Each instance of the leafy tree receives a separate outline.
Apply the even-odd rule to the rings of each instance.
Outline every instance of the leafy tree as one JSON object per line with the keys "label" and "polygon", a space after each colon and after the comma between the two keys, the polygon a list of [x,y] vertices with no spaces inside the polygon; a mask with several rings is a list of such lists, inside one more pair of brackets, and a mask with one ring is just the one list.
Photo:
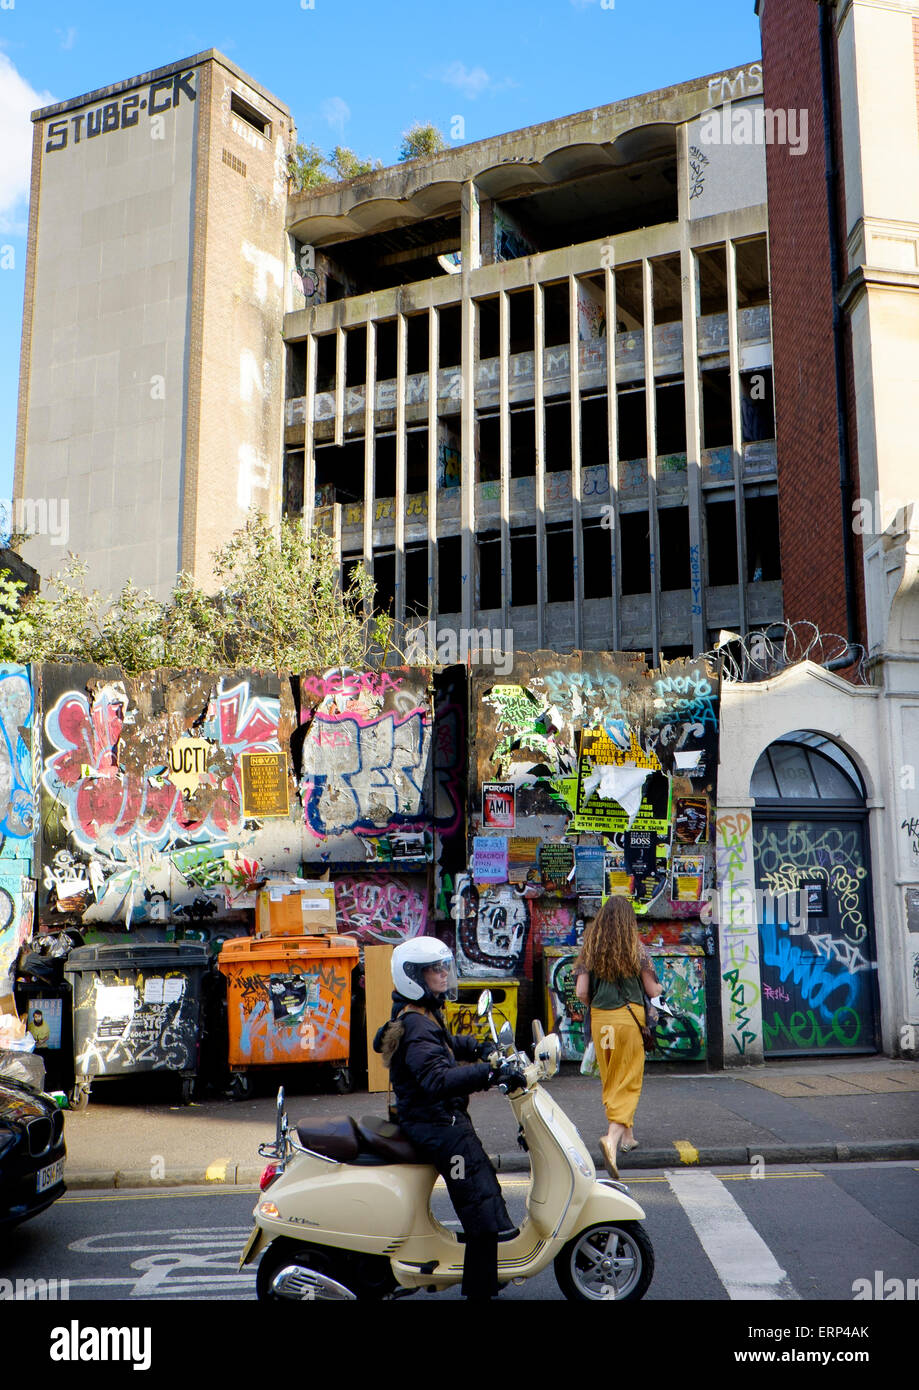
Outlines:
{"label": "leafy tree", "polygon": [[362,160],[349,148],[336,145],[329,158],[328,162],[341,181],[349,180],[383,167],[381,161],[374,162]]}
{"label": "leafy tree", "polygon": [[434,124],[417,122],[407,131],[403,132],[402,144],[399,157],[401,162],[408,161],[437,154],[448,147],[442,132]]}
{"label": "leafy tree", "polygon": [[103,665],[119,664],[130,676],[159,666],[216,669],[236,667],[297,671],[333,666],[375,667],[384,663],[392,646],[393,622],[387,614],[371,614],[375,585],[361,564],[355,567],[346,589],[342,590],[334,541],[321,530],[306,536],[298,520],[285,520],[277,533],[260,514],[254,513],[243,528],[213,554],[212,569],[219,586],[214,593],[202,589],[187,572],[179,575],[170,602],[165,605],[129,582],[115,599],[84,590],[87,565],[71,554],[69,564],[48,583],[53,595],[33,594],[23,602],[21,618],[12,617],[22,585],[0,578],[0,648],[8,660],[28,661],[79,660]]}
{"label": "leafy tree", "polygon": [[22,596],[27,587],[25,583],[13,579],[8,569],[1,569],[0,574],[0,661],[8,662],[18,660],[18,653],[30,639],[32,634],[32,625],[22,614],[23,601]]}
{"label": "leafy tree", "polygon": [[323,170],[325,158],[319,146],[313,143],[309,145],[296,144],[295,151],[288,159],[288,175],[291,183],[296,190],[301,191],[306,189],[319,187],[332,181]]}

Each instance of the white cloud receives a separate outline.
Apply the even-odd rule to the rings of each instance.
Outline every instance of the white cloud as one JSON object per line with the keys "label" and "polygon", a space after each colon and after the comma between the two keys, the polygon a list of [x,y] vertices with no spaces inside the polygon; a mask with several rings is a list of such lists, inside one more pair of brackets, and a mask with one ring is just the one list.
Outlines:
{"label": "white cloud", "polygon": [[450,64],[437,75],[439,80],[460,90],[467,99],[473,100],[483,92],[496,92],[505,88],[518,85],[510,77],[499,81],[494,79],[480,66],[469,69],[461,61],[457,60]]}
{"label": "white cloud", "polygon": [[56,29],[55,32],[59,37],[61,41],[59,45],[60,49],[67,51],[73,48],[77,37],[77,29],[71,26],[65,31],[61,29]]}
{"label": "white cloud", "polygon": [[336,96],[322,102],[320,109],[322,116],[332,128],[343,134],[345,124],[350,119],[351,113],[349,106],[342,98]]}
{"label": "white cloud", "polygon": [[27,229],[27,206],[30,184],[33,127],[29,117],[33,110],[53,103],[56,98],[49,92],[38,92],[22,77],[6,54],[0,51],[0,148],[4,151],[0,163],[0,233],[24,236]]}

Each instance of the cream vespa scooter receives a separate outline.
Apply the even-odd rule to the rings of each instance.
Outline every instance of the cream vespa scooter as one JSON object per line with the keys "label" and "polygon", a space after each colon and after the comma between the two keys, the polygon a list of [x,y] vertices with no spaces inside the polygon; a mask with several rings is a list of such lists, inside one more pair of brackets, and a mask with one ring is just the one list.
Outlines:
{"label": "cream vespa scooter", "polygon": [[[359,1122],[347,1119],[289,1126],[280,1089],[275,1143],[259,1145],[259,1154],[271,1160],[261,1178],[262,1195],[254,1211],[255,1226],[240,1260],[240,1269],[261,1254],[256,1290],[260,1299],[303,1301],[400,1298],[421,1290],[437,1292],[462,1282],[464,1249],[462,1234],[440,1223],[429,1207],[437,1174],[392,1123],[374,1118]],[[591,1157],[576,1129],[540,1084],[558,1073],[561,1050],[559,1039],[534,1022],[534,1061],[516,1050],[510,1024],[495,1032],[490,991],[481,994],[477,1012],[487,1019],[498,1053],[521,1069],[528,1085],[507,1096],[531,1165],[526,1215],[518,1235],[499,1246],[498,1280],[522,1284],[553,1262],[558,1284],[568,1300],[638,1300],[645,1294],[654,1272],[653,1248],[641,1221],[645,1214],[622,1183],[597,1177]]]}

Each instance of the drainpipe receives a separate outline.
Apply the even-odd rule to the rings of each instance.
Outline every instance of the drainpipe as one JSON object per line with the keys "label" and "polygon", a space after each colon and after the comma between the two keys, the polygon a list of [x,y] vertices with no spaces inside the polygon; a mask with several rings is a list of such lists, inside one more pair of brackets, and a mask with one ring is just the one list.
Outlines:
{"label": "drainpipe", "polygon": [[845,407],[846,387],[843,329],[843,314],[839,304],[839,293],[841,286],[839,240],[836,197],[837,172],[833,149],[833,112],[831,82],[832,60],[832,11],[836,0],[818,0],[820,10],[819,29],[824,128],[825,172],[832,295],[837,428],[842,519],[842,529],[848,648],[842,656],[824,665],[828,670],[843,669],[855,658],[848,655],[858,637],[858,625],[851,501],[852,480],[847,415]]}

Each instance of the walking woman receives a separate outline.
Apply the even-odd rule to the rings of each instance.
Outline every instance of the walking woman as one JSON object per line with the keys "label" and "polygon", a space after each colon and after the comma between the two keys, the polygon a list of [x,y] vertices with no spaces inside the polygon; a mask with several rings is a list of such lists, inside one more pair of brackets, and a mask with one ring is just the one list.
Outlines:
{"label": "walking woman", "polygon": [[614,895],[603,903],[594,921],[585,930],[581,953],[575,966],[577,998],[591,1007],[591,1032],[600,1071],[602,1096],[608,1122],[608,1134],[599,1140],[606,1168],[618,1180],[617,1149],[627,1152],[638,1145],[631,1130],[642,1087],[645,1054],[641,1029],[645,1023],[642,986],[651,998],[659,992],[660,985],[648,955],[642,951],[634,910],[628,898]]}

